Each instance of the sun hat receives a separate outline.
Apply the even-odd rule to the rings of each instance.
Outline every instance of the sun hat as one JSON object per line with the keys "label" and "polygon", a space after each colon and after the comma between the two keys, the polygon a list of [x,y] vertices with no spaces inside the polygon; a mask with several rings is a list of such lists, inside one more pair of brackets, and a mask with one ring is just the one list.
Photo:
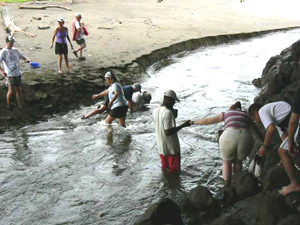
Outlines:
{"label": "sun hat", "polygon": [[164,92],[164,96],[166,96],[172,98],[176,101],[180,101],[177,96],[175,92],[172,90],[166,90],[168,91]]}
{"label": "sun hat", "polygon": [[112,79],[112,75],[110,71],[108,71],[107,73],[106,71],[105,78],[107,78]]}
{"label": "sun hat", "polygon": [[64,23],[64,21],[63,17],[60,17],[56,20],[59,22]]}
{"label": "sun hat", "polygon": [[134,89],[136,89],[141,93],[142,86],[140,86],[142,85],[138,83],[134,83],[133,86]]}
{"label": "sun hat", "polygon": [[81,17],[82,19],[82,14],[79,12],[78,11],[75,15],[75,17]]}
{"label": "sun hat", "polygon": [[9,36],[6,38],[6,42],[14,43],[15,41],[15,39],[11,36]]}
{"label": "sun hat", "polygon": [[144,91],[142,95],[145,103],[147,104],[150,103],[150,102],[152,98],[151,94],[149,92],[145,91]]}

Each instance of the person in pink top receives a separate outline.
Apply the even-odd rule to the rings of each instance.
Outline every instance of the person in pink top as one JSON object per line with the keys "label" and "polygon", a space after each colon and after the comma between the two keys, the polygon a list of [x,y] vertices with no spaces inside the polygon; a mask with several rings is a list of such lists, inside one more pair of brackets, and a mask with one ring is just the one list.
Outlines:
{"label": "person in pink top", "polygon": [[88,33],[83,22],[81,21],[82,17],[81,13],[76,13],[75,18],[72,24],[73,36],[73,41],[77,41],[76,42],[79,46],[75,51],[74,49],[73,53],[77,58],[78,56],[78,52],[80,53],[79,58],[79,60],[85,60],[85,56],[84,58],[82,54],[83,53],[83,49],[86,48],[86,43],[84,37],[84,35],[88,35]]}
{"label": "person in pink top", "polygon": [[220,138],[219,141],[220,150],[223,161],[223,174],[224,184],[226,188],[230,187],[231,181],[232,172],[235,173],[241,171],[242,167],[242,162],[250,153],[252,149],[254,143],[250,131],[250,127],[254,128],[255,132],[259,137],[262,141],[262,136],[258,130],[256,126],[249,116],[248,113],[241,110],[241,102],[237,102],[233,105],[232,105],[228,111],[220,113],[210,118],[206,118],[198,119],[191,121],[191,124],[200,125],[206,125],[218,123],[225,121],[225,129]]}

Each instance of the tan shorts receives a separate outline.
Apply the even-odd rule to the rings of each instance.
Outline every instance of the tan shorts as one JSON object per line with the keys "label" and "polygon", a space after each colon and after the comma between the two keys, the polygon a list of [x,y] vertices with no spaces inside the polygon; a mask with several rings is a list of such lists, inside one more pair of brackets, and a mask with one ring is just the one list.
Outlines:
{"label": "tan shorts", "polygon": [[[285,150],[289,151],[288,136],[282,141],[282,142],[280,146],[280,148]],[[299,127],[298,127],[294,136],[294,138],[295,144],[296,142],[299,146],[299,143],[297,143],[297,139],[298,134],[299,130]]]}
{"label": "tan shorts", "polygon": [[252,136],[249,130],[230,127],[224,131],[219,140],[219,144],[220,148],[221,156],[224,160],[232,161],[237,159],[240,160],[244,160],[250,153],[254,144]]}

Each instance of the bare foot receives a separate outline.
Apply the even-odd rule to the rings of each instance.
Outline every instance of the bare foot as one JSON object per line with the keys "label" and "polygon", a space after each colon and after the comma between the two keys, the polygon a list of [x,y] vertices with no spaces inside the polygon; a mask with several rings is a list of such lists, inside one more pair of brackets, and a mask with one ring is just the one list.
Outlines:
{"label": "bare foot", "polygon": [[60,70],[57,72],[60,74],[64,73]]}
{"label": "bare foot", "polygon": [[285,186],[278,192],[282,195],[285,195],[283,196],[290,194],[288,193],[296,192],[300,192],[300,185],[293,185],[289,184],[291,185]]}

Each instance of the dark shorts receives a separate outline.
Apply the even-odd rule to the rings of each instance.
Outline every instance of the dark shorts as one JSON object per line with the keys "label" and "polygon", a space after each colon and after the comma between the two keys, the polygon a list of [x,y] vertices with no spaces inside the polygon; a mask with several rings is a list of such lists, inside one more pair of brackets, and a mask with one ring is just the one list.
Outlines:
{"label": "dark shorts", "polygon": [[81,39],[76,40],[76,43],[81,46],[81,45],[85,44],[85,39],[83,38]]}
{"label": "dark shorts", "polygon": [[128,106],[126,105],[127,106],[123,106],[117,107],[115,108],[110,111],[109,115],[114,118],[119,118],[126,117],[126,114],[128,110]]}
{"label": "dark shorts", "polygon": [[66,43],[57,43],[56,41],[55,50],[55,54],[59,54],[63,55],[68,54],[68,48]]}
{"label": "dark shorts", "polygon": [[22,84],[21,79],[22,81],[21,76],[16,76],[14,77],[8,77],[7,82],[9,83],[7,84],[13,87],[17,87],[21,86],[21,82]]}
{"label": "dark shorts", "polygon": [[166,170],[167,169],[171,172],[179,172],[180,170],[180,154],[164,156],[161,153],[160,156],[162,164],[162,169]]}

